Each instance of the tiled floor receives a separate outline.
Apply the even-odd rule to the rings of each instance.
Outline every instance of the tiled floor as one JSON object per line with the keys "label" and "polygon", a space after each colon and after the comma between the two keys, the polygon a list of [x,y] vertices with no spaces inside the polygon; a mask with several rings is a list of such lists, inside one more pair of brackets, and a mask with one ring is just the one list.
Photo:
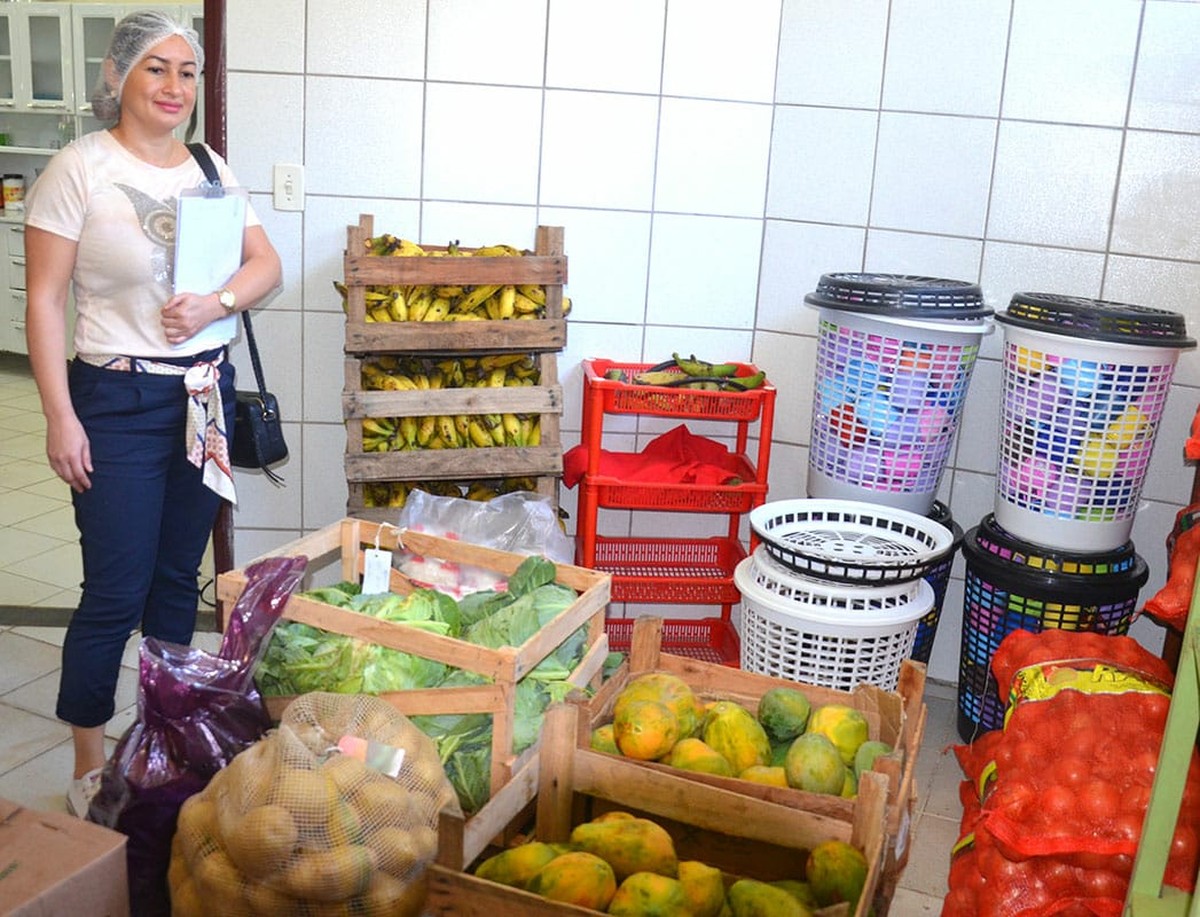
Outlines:
{"label": "tiled floor", "polygon": [[[75,606],[81,574],[68,490],[52,473],[44,460],[43,419],[26,360],[10,355],[0,355],[0,796],[43,810],[65,810],[63,796],[72,764],[69,728],[54,717],[63,627],[12,623],[4,617],[5,608],[31,608],[26,618],[36,621],[37,608],[59,624],[61,609]],[[955,695],[953,686],[930,683],[927,690],[929,718],[918,764],[918,813],[913,826],[913,849],[890,912],[898,917],[940,913],[946,886],[949,852],[956,839],[961,810],[958,798],[959,768],[948,747],[959,741],[955,727]],[[128,644],[118,688],[117,714],[106,732],[111,747],[136,716],[136,636]],[[198,633],[196,644],[214,652],[219,641],[216,634]]]}

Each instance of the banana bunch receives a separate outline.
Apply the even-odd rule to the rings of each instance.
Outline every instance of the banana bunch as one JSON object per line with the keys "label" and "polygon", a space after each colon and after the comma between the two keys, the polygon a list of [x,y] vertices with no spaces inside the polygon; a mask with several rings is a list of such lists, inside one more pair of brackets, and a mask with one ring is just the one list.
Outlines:
{"label": "banana bunch", "polygon": [[384,353],[366,361],[362,364],[361,379],[364,388],[370,390],[403,391],[432,390],[447,388],[535,386],[540,383],[540,367],[534,354],[497,354],[474,357],[406,357]]}
{"label": "banana bunch", "polygon": [[449,414],[383,418],[369,417],[362,420],[363,452],[380,452],[428,449],[483,448],[498,446],[517,447],[539,446],[541,442],[540,415],[507,412],[492,414]]}
{"label": "banana bunch", "polygon": [[[367,286],[366,291],[366,321],[373,322],[444,321],[470,321],[545,318],[546,287],[535,284],[429,285],[409,285]],[[443,249],[425,250],[417,243],[385,234],[365,240],[368,254],[379,256],[472,257],[520,257],[528,253],[507,244],[492,245],[472,250],[461,248],[456,240]],[[342,296],[343,310],[347,308],[348,294],[344,284],[334,281],[334,286]],[[564,317],[570,312],[570,299],[564,296],[562,307]]]}
{"label": "banana bunch", "polygon": [[402,508],[406,502],[408,494],[415,490],[421,490],[432,495],[462,498],[479,501],[486,501],[503,494],[515,491],[536,491],[536,482],[533,478],[524,477],[495,480],[482,480],[462,483],[445,481],[407,482],[368,482],[363,485],[363,501],[367,508]]}

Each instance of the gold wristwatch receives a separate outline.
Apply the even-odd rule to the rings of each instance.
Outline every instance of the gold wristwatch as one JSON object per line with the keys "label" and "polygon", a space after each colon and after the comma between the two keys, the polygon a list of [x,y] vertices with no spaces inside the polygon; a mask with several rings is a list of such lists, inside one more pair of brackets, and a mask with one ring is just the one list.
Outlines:
{"label": "gold wristwatch", "polygon": [[232,290],[224,288],[217,292],[218,301],[227,312],[231,313],[235,311],[236,303],[236,297]]}

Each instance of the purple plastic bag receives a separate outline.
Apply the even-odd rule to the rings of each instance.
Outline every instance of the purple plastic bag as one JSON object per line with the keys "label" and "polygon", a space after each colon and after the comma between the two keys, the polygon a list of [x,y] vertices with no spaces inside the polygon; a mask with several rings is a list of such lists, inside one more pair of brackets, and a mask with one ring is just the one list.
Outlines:
{"label": "purple plastic bag", "polygon": [[247,568],[247,584],[234,607],[218,654],[146,637],[139,647],[138,717],[121,738],[102,773],[101,788],[89,807],[88,819],[126,834],[131,910],[134,917],[170,917],[170,902],[166,878],[178,812],[185,800],[204,788],[214,773],[263,736],[271,722],[252,678],[269,636],[307,568],[307,557],[268,558]]}

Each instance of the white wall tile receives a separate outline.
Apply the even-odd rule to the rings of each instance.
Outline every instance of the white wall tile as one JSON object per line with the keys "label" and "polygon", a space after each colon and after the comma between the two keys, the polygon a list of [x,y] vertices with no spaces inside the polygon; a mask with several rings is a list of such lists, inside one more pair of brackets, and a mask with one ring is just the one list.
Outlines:
{"label": "white wall tile", "polygon": [[304,461],[302,484],[302,508],[304,529],[318,529],[347,516],[348,491],[344,462],[346,444],[344,424],[305,423],[302,442]]}
{"label": "white wall tile", "polygon": [[755,333],[753,362],[767,373],[767,377],[777,389],[773,439],[777,442],[806,445],[810,442],[813,387],[815,375],[817,340],[812,337],[781,334],[760,331]]}
{"label": "white wall tile", "polygon": [[333,312],[306,314],[303,341],[299,351],[304,371],[301,383],[304,401],[304,414],[306,421],[325,423],[343,423],[342,393],[345,387],[344,359],[344,345],[346,337],[346,322],[344,316]]}
{"label": "white wall tile", "polygon": [[544,206],[582,206],[650,210],[653,202],[655,150],[658,133],[659,103],[655,97],[590,92],[548,91],[546,95],[541,163],[540,200]]}
{"label": "white wall tile", "polygon": [[1129,115],[1129,127],[1196,132],[1200,130],[1200,82],[1194,77],[1200,70],[1200,4],[1153,1],[1146,4]]}
{"label": "white wall tile", "polygon": [[1141,4],[1122,0],[1014,0],[1002,112],[1005,118],[1014,118],[1114,126],[1123,123],[1129,99]]}
{"label": "white wall tile", "polygon": [[769,102],[773,99],[775,76],[775,50],[778,46],[781,0],[746,0],[735,5],[715,0],[692,0],[668,5],[666,26],[663,89],[664,94],[720,99]]}
{"label": "white wall tile", "polygon": [[[1184,448],[1190,432],[1191,420],[1196,415],[1198,403],[1195,390],[1172,386],[1156,433],[1151,462],[1143,483],[1142,500],[1159,500],[1176,504],[1180,507],[1187,504],[1195,475],[1195,466],[1185,461]],[[1171,531],[1168,527],[1161,532]]]}
{"label": "white wall tile", "polygon": [[268,195],[252,195],[251,203],[262,222],[264,230],[279,255],[282,266],[282,289],[272,298],[260,304],[269,308],[284,309],[301,309],[304,300],[303,291],[304,263],[303,256],[303,214],[299,212],[274,211]]}
{"label": "white wall tile", "polygon": [[998,311],[1006,308],[1014,292],[1047,292],[1096,298],[1100,295],[1105,259],[1101,253],[1075,251],[1037,246],[988,241],[984,248],[981,283],[987,304]]}
{"label": "white wall tile", "polygon": [[887,56],[883,87],[883,107],[887,109],[995,117],[999,112],[1007,31],[1011,0],[987,0],[965,4],[949,4],[941,0],[892,0],[888,29]]}
{"label": "white wall tile", "polygon": [[342,196],[413,197],[419,196],[422,134],[422,85],[414,82],[383,83],[369,79],[310,77],[306,78],[305,151],[307,189],[309,194],[334,194]]}
{"label": "white wall tile", "polygon": [[1123,253],[1194,260],[1200,260],[1200,234],[1196,231],[1200,218],[1200,136],[1134,131],[1129,131],[1126,136],[1112,236],[1112,250]]}
{"label": "white wall tile", "polygon": [[234,517],[236,529],[234,552],[234,568],[244,567],[252,560],[298,539],[303,533],[298,526],[293,530],[275,529],[261,529],[243,525],[240,511],[235,508]]}
{"label": "white wall tile", "polygon": [[764,208],[767,173],[771,144],[771,110],[770,106],[664,98],[659,129],[659,142],[654,201],[656,210],[736,216],[761,216]]}
{"label": "white wall tile", "polygon": [[871,211],[872,224],[879,227],[979,237],[983,229],[995,134],[995,121],[947,116],[898,114],[885,112],[880,116],[879,137]]}
{"label": "white wall tile", "polygon": [[541,92],[537,90],[494,87],[427,84],[426,105],[423,194],[425,198],[531,204],[536,202],[538,158],[541,117]]}
{"label": "white wall tile", "polygon": [[[370,0],[308,0],[307,68],[310,73],[338,76],[420,79],[425,75],[426,5],[422,0],[396,0],[383,4]],[[379,86],[376,91],[386,93],[385,87]]]}
{"label": "white wall tile", "polygon": [[[301,465],[298,454],[272,469],[286,480],[282,487],[275,484],[259,470],[235,469],[234,476],[237,499],[234,522],[238,527],[299,528],[301,521],[301,499],[299,486],[288,486],[294,478],[298,485],[301,474]],[[302,423],[284,423],[284,434],[290,451],[302,441]],[[237,549],[240,556],[241,540],[239,533]]]}
{"label": "white wall tile", "polygon": [[304,305],[306,311],[326,311],[343,313],[342,300],[333,287],[333,282],[344,280],[343,257],[347,243],[347,227],[358,226],[361,214],[373,215],[373,234],[389,233],[419,242],[425,240],[420,231],[420,205],[414,201],[383,200],[376,198],[342,198],[309,195],[304,213],[303,238],[305,271],[304,280]]}
{"label": "white wall tile", "polygon": [[867,234],[865,270],[873,272],[927,276],[977,282],[982,255],[982,244],[980,240],[881,230],[870,230]]}
{"label": "white wall tile", "polygon": [[[807,498],[808,448],[779,442],[772,445],[767,498],[771,501]],[[794,405],[786,404],[777,407],[777,415],[781,407],[789,411],[797,410]]]}
{"label": "white wall tile", "polygon": [[[266,3],[259,0],[228,0],[225,10],[226,67],[229,74],[239,70],[252,70],[295,73],[301,73],[304,69],[306,0],[272,0]],[[228,103],[233,104],[234,96],[230,91],[227,96]],[[270,35],[270,41],[261,40],[264,35]]]}
{"label": "white wall tile", "polygon": [[545,224],[563,226],[568,265],[566,292],[572,299],[571,327],[581,321],[590,321],[641,326],[645,321],[645,310],[651,217],[649,213],[634,213],[541,207],[538,219]]}
{"label": "white wall tile", "polygon": [[[999,407],[1003,393],[1001,365],[993,360],[977,360],[974,368],[961,413],[957,448],[954,458],[954,468],[990,475],[996,474],[999,443]],[[968,430],[970,435],[961,435]]]}
{"label": "white wall tile", "polygon": [[648,324],[734,328],[749,328],[753,326],[763,222],[753,220],[660,214],[654,218],[652,232],[647,319]]}
{"label": "white wall tile", "polygon": [[777,106],[772,140],[766,215],[777,218],[860,225],[867,225],[878,116],[874,112]]}
{"label": "white wall tile", "polygon": [[272,187],[272,166],[278,162],[303,163],[304,119],[295,117],[295,113],[304,109],[304,80],[301,76],[230,72],[227,76],[227,160],[243,186],[254,190],[269,191]]}
{"label": "white wall tile", "polygon": [[[580,3],[575,0],[551,0],[546,60],[546,86],[638,93],[657,93],[661,85],[665,0],[613,0],[602,5]],[[620,60],[620,66],[613,66],[614,60]]]}
{"label": "white wall tile", "polygon": [[476,247],[499,243],[510,244],[523,249],[533,249],[536,243],[537,216],[535,207],[517,206],[466,204],[451,202],[429,202],[423,205],[422,231],[426,240],[431,244],[447,245],[453,239],[468,247]]}
{"label": "white wall tile", "polygon": [[818,311],[803,304],[804,296],[815,289],[822,274],[841,271],[856,272],[862,269],[864,229],[768,220],[764,238],[756,326],[760,330],[816,335]]}
{"label": "white wall tile", "polygon": [[1065,247],[1103,250],[1106,244],[1122,138],[1118,131],[1098,128],[1003,121],[1000,126],[988,228],[988,238]]}
{"label": "white wall tile", "polygon": [[879,103],[882,79],[889,4],[884,0],[784,0],[775,98],[777,103],[875,109]]}
{"label": "white wall tile", "polygon": [[[653,325],[647,327],[643,349],[644,362],[656,363],[671,359],[673,354],[678,353],[685,357],[692,355],[711,363],[731,362],[750,363],[752,354],[753,332],[749,330],[733,331],[726,329],[675,327]],[[714,424],[718,432],[713,432],[715,436],[732,436],[729,424]],[[673,426],[679,421],[676,417],[668,426]],[[695,421],[689,421],[690,428]]]}
{"label": "white wall tile", "polygon": [[[582,427],[583,372],[581,366],[583,360],[601,359],[622,363],[642,363],[642,330],[619,325],[573,321],[568,319],[568,343],[558,360],[559,376],[564,395],[563,426],[572,430],[578,430]],[[612,415],[605,418],[604,430],[620,434],[631,434],[636,430],[637,418],[633,415]]]}
{"label": "white wall tile", "polygon": [[546,33],[546,0],[509,0],[501,4],[484,0],[429,0],[429,22],[427,78],[431,80],[534,86],[542,86]]}

